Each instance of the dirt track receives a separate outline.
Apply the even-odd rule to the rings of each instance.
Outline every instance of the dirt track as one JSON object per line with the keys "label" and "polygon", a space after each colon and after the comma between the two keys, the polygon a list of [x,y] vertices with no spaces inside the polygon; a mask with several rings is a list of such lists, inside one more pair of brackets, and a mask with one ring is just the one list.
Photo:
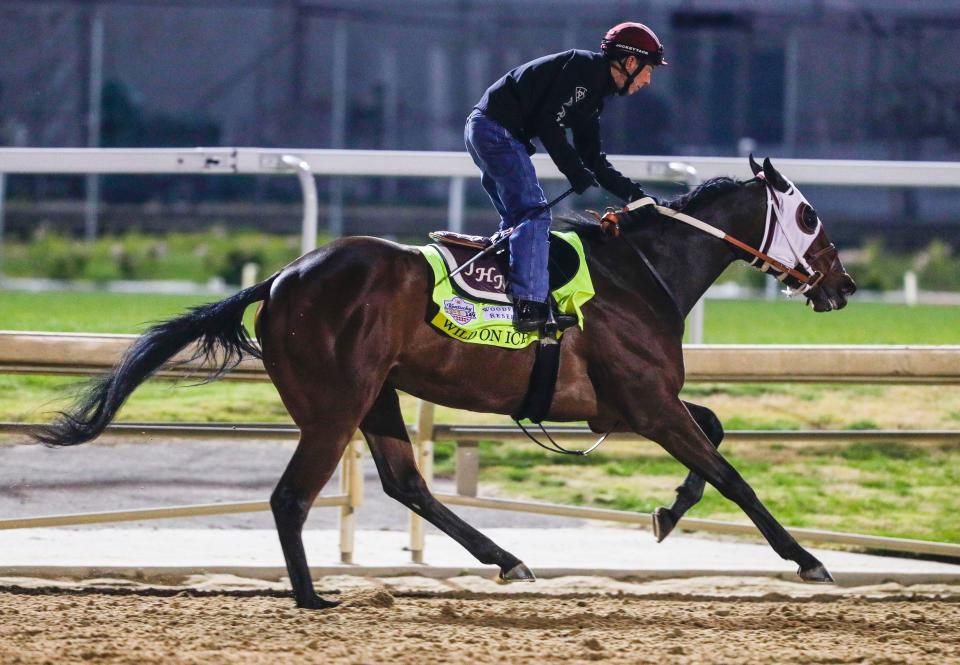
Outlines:
{"label": "dirt track", "polygon": [[[636,663],[960,663],[960,590],[953,588],[902,589],[892,586],[791,597],[786,583],[698,583],[656,583],[637,595],[609,595],[615,585],[581,581],[547,587],[547,593],[477,593],[467,585],[431,582],[447,591],[423,593],[379,584],[342,589],[340,609],[318,613],[299,611],[274,588],[239,592],[198,588],[146,589],[127,587],[50,589],[7,585],[0,592],[0,663],[87,662],[136,663],[496,663],[583,662]],[[724,595],[724,588],[741,591]]]}

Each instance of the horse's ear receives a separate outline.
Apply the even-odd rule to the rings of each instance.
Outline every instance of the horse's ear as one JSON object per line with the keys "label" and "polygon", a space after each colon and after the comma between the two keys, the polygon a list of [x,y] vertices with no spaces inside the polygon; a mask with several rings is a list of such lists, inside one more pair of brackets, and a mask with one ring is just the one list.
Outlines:
{"label": "horse's ear", "polygon": [[783,177],[773,166],[768,156],[764,160],[762,168],[766,179],[776,190],[785,193],[789,190],[790,186],[788,182]]}
{"label": "horse's ear", "polygon": [[754,176],[756,176],[762,171],[762,167],[755,161],[752,151],[749,155],[749,161],[750,167]]}

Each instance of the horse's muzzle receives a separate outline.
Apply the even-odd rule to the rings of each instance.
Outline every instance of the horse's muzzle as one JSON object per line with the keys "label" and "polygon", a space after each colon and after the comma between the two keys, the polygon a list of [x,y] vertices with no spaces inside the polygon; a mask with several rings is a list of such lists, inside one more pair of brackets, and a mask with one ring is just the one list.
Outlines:
{"label": "horse's muzzle", "polygon": [[826,312],[843,309],[846,305],[848,297],[854,294],[857,289],[855,282],[848,273],[844,272],[837,277],[825,279],[808,297],[808,302],[816,312]]}

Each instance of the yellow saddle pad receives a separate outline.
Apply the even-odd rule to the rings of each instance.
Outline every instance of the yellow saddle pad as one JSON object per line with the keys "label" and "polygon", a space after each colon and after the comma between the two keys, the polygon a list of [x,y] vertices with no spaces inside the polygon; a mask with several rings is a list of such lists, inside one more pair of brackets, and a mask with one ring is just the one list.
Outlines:
{"label": "yellow saddle pad", "polygon": [[[519,333],[513,327],[513,309],[508,297],[502,299],[472,296],[449,278],[448,261],[451,255],[436,245],[417,247],[431,266],[435,282],[432,298],[438,310],[430,322],[436,329],[449,336],[464,342],[516,349],[524,348],[539,338],[539,333]],[[581,329],[583,325],[582,306],[595,295],[580,238],[573,232],[551,232],[551,243],[565,243],[575,252],[578,259],[575,266],[565,265],[563,269],[570,274],[558,279],[552,274],[551,284],[559,284],[552,292],[560,313],[577,315]]]}

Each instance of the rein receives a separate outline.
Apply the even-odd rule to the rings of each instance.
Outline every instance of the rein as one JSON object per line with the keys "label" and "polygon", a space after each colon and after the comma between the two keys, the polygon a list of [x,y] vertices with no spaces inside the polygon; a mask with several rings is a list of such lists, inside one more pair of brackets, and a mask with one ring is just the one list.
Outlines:
{"label": "rein", "polygon": [[[761,271],[766,272],[771,268],[780,274],[779,279],[792,278],[802,285],[797,291],[805,293],[816,287],[824,277],[823,273],[815,270],[808,274],[787,266],[765,253],[713,226],[696,218],[668,207],[659,205],[650,197],[645,197],[629,203],[620,210],[610,209],[602,216],[593,213],[600,223],[604,233],[616,237],[620,235],[620,214],[631,212],[645,206],[651,206],[660,214],[684,223],[726,242],[762,261]],[[773,216],[773,198],[768,184],[767,187],[767,223]],[[797,256],[798,263],[806,264],[802,256]],[[818,252],[818,256],[831,248],[827,247]],[[774,217],[775,223],[780,224],[779,220]]]}

